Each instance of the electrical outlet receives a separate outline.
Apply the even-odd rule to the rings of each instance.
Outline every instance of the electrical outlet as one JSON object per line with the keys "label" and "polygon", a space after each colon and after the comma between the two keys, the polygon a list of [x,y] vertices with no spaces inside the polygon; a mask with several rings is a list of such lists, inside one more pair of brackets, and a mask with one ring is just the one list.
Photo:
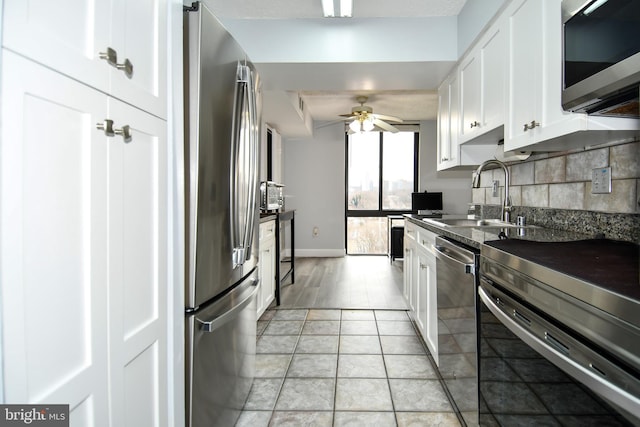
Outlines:
{"label": "electrical outlet", "polygon": [[611,167],[605,167],[593,169],[592,174],[592,182],[591,193],[596,194],[611,193],[612,189],[611,174]]}
{"label": "electrical outlet", "polygon": [[493,180],[492,185],[492,197],[498,197],[499,195],[499,184],[500,184],[499,180]]}

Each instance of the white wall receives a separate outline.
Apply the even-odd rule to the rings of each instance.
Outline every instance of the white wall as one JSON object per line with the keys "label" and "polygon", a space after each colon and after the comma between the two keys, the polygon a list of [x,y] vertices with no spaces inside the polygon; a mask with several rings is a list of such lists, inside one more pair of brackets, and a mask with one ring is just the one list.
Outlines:
{"label": "white wall", "polygon": [[[286,209],[296,209],[295,236],[296,256],[341,256],[345,254],[344,196],[345,186],[344,168],[345,158],[344,130],[342,122],[328,126],[316,127],[314,136],[309,138],[283,138],[283,163],[286,204]],[[471,181],[469,171],[456,171],[436,172],[436,121],[423,121],[421,123],[419,179],[419,191],[443,191],[444,210],[448,213],[465,214],[471,199]],[[313,236],[313,227],[318,227],[319,232],[317,236]]]}
{"label": "white wall", "polygon": [[420,134],[419,191],[443,191],[443,209],[446,214],[466,214],[472,195],[472,190],[470,174],[469,170],[455,171],[437,171],[437,121],[420,121]]}
{"label": "white wall", "polygon": [[478,36],[485,26],[494,16],[507,0],[468,0],[458,16],[457,17],[457,44],[458,57],[462,56],[471,44]]}
{"label": "white wall", "polygon": [[[344,193],[345,185],[344,172],[345,152],[343,123],[336,124],[316,129],[313,138],[295,139],[283,139],[282,149],[283,153],[283,179],[285,186],[285,204],[287,209],[296,209],[295,234],[296,256],[341,256],[345,255],[344,230]],[[312,236],[314,226],[318,228],[318,236]]]}

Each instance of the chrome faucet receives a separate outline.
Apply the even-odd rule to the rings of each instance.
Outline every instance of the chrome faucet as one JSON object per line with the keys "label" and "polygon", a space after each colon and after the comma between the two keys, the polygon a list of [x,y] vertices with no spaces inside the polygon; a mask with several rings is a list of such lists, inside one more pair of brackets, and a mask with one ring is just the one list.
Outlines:
{"label": "chrome faucet", "polygon": [[510,178],[509,171],[506,165],[502,162],[494,159],[491,159],[484,162],[477,168],[476,173],[473,179],[472,188],[480,188],[480,177],[481,173],[487,165],[496,165],[502,168],[504,172],[505,177],[504,190],[504,195],[501,215],[501,219],[506,222],[510,222],[510,213],[512,209],[511,200],[509,194]]}

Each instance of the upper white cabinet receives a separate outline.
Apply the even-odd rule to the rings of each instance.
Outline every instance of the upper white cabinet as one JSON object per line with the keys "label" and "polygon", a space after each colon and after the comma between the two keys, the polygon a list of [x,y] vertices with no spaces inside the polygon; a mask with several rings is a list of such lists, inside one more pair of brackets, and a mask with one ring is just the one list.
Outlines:
{"label": "upper white cabinet", "polygon": [[606,132],[614,130],[638,130],[638,121],[634,119],[606,118],[564,111],[561,105],[562,77],[562,33],[561,0],[518,0],[512,2],[505,11],[508,45],[508,63],[506,80],[508,82],[505,131],[505,150],[515,150],[527,147],[548,150],[562,150],[572,146],[603,142],[610,137]]}
{"label": "upper white cabinet", "polygon": [[[4,0],[3,46],[97,89],[162,118],[166,118],[167,56],[166,41],[167,7],[166,0],[129,1],[125,0],[98,1],[80,0],[50,1],[46,0]],[[117,55],[110,64],[106,56],[109,47]],[[126,63],[131,63],[131,68],[127,70]]]}
{"label": "upper white cabinet", "polygon": [[509,2],[461,59],[456,67],[443,82],[439,89],[438,144],[438,170],[474,166],[494,156],[498,140],[504,138],[504,151],[521,150],[555,151],[607,142],[617,135],[622,138],[639,135],[640,125],[637,119],[602,117],[564,111],[561,105],[562,77],[562,35],[561,0],[514,0]]}
{"label": "upper white cabinet", "polygon": [[482,120],[481,105],[482,81],[481,58],[477,55],[470,55],[460,64],[459,74],[461,94],[460,117],[460,141],[464,142],[481,133]]}
{"label": "upper white cabinet", "polygon": [[[464,143],[496,129],[504,124],[505,96],[505,38],[502,20],[499,20],[481,37],[476,45],[461,62],[460,69],[460,86],[461,98],[460,143]],[[496,143],[499,138],[495,138],[492,142]]]}
{"label": "upper white cabinet", "polygon": [[458,148],[459,112],[459,89],[457,73],[454,72],[443,82],[438,91],[438,108],[437,131],[437,170],[443,170],[459,165],[457,152]]}

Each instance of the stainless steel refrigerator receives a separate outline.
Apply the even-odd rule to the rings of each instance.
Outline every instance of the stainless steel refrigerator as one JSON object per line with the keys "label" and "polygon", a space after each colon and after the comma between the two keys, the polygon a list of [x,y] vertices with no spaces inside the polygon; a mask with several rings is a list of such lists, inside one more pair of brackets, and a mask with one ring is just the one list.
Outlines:
{"label": "stainless steel refrigerator", "polygon": [[237,419],[250,389],[255,370],[257,269],[258,263],[258,184],[260,117],[261,107],[258,75],[241,48],[203,3],[184,8],[185,147],[186,227],[186,283],[185,290],[186,312],[186,425],[194,427],[232,426]]}

